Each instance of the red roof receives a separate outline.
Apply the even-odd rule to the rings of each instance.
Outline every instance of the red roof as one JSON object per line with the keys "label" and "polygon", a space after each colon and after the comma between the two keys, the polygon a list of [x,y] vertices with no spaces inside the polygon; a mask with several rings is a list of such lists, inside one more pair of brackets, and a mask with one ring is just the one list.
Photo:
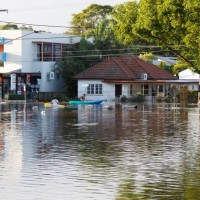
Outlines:
{"label": "red roof", "polygon": [[108,81],[114,80],[123,81],[132,81],[141,80],[142,76],[145,72],[147,75],[147,79],[150,80],[176,80],[177,78],[172,74],[164,70],[137,57],[136,57],[129,55],[122,55],[124,56],[110,58],[99,63],[74,76],[75,79],[94,79]]}

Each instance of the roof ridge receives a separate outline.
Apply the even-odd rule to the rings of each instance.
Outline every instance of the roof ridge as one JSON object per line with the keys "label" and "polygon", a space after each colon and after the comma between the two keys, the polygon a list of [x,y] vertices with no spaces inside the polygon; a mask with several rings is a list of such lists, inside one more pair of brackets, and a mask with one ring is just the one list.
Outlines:
{"label": "roof ridge", "polygon": [[143,68],[143,64],[142,66],[140,62],[141,60],[144,61],[138,57],[135,59],[135,60],[146,73],[148,73],[144,67]]}
{"label": "roof ridge", "polygon": [[[132,75],[132,72],[129,70],[126,65],[123,65],[116,59],[116,57],[112,57],[112,58],[116,64],[118,64],[120,67],[125,73],[129,78],[132,78],[132,76],[131,75]],[[122,59],[122,57],[118,57]],[[124,66],[126,67],[124,68]],[[125,69],[126,68],[126,69]],[[130,74],[131,74],[131,75]]]}

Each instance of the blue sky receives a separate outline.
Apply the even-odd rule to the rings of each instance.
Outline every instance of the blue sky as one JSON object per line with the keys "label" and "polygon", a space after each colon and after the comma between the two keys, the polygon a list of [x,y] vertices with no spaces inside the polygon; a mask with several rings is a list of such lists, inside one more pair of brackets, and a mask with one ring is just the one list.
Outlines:
{"label": "blue sky", "polygon": [[[0,9],[8,9],[8,13],[0,12],[0,21],[7,22],[12,22],[32,24],[48,25],[53,26],[55,25],[60,26],[70,26],[69,22],[70,22],[72,18],[72,14],[75,14],[80,12],[91,4],[93,3],[105,5],[111,5],[113,6],[122,3],[130,1],[128,0],[36,0],[32,1],[28,0],[1,0]],[[44,29],[42,30],[58,33],[62,33],[68,30],[64,28],[40,27],[34,27],[34,29]],[[1,22],[0,22],[0,24],[6,24]]]}

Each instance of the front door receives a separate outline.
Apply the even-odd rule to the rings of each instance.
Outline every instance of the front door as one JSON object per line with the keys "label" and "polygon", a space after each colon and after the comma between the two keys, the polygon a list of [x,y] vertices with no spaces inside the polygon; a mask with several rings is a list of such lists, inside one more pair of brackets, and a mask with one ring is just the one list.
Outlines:
{"label": "front door", "polygon": [[120,84],[115,84],[115,97],[120,97],[122,94],[122,85]]}

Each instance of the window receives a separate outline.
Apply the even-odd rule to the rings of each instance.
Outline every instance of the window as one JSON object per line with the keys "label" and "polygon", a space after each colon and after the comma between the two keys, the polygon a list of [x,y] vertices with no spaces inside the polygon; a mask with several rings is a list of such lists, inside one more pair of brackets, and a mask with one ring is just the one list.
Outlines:
{"label": "window", "polygon": [[131,84],[129,88],[129,93],[132,97],[133,93],[133,85]]}
{"label": "window", "polygon": [[70,50],[74,47],[72,45],[68,44],[54,43],[42,42],[37,44],[37,61],[48,61],[46,62],[54,61],[58,61],[62,60],[62,58],[70,54]]}
{"label": "window", "polygon": [[95,95],[102,94],[102,84],[89,84],[89,86],[87,88],[87,94],[94,94]]}
{"label": "window", "polygon": [[43,49],[43,61],[52,61],[52,45],[50,44],[44,44]]}
{"label": "window", "polygon": [[193,86],[192,84],[192,90],[196,89],[195,88],[194,84]]}
{"label": "window", "polygon": [[148,95],[149,93],[149,88],[147,84],[143,85],[142,86],[142,92],[144,95]]}
{"label": "window", "polygon": [[159,86],[159,92],[163,92],[163,85],[159,85],[158,88]]}

